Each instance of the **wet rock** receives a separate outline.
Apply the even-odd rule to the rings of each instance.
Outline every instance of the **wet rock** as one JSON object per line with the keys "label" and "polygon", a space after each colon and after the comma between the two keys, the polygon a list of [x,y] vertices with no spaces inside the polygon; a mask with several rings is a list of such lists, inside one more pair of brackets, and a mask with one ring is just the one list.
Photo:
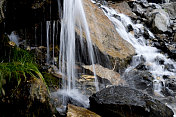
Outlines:
{"label": "wet rock", "polygon": [[152,11],[153,19],[152,24],[152,28],[154,28],[154,32],[157,33],[159,33],[168,31],[168,27],[170,26],[170,21],[169,23],[170,19],[168,13],[166,12],[162,9],[156,9]]}
{"label": "wet rock", "polygon": [[88,110],[84,108],[79,107],[69,104],[68,105],[67,117],[101,117],[95,113]]}
{"label": "wet rock", "polygon": [[[121,80],[120,74],[114,71],[107,68],[105,68],[100,65],[96,64],[95,67],[95,69],[96,75],[102,78],[108,79],[113,85],[117,85],[125,83],[125,82],[122,78]],[[93,73],[93,69],[92,65],[90,66],[82,66],[86,69],[88,69],[92,71]]]}
{"label": "wet rock", "polygon": [[171,109],[159,101],[142,92],[135,89],[132,89],[128,87],[114,86],[107,88],[100,91],[90,97],[90,109],[98,114],[102,116],[121,117],[172,117],[174,113],[173,113]]}
{"label": "wet rock", "polygon": [[133,13],[134,12],[138,15],[142,16],[143,15],[145,11],[140,4],[138,4],[134,3],[133,9]]}
{"label": "wet rock", "polygon": [[171,79],[167,79],[166,82],[166,87],[167,87],[176,93],[176,78],[169,78]]}
{"label": "wet rock", "polygon": [[147,0],[148,2],[155,3],[162,3],[162,0]]}
{"label": "wet rock", "polygon": [[[125,80],[129,86],[137,89],[143,90],[143,91],[148,93],[149,94],[153,95],[153,81],[154,79],[152,75],[149,71],[145,70],[131,69],[131,70],[125,73],[123,77],[124,77]],[[147,66],[146,66],[143,64],[139,64],[140,67],[144,67],[144,69],[148,69]]]}
{"label": "wet rock", "polygon": [[129,24],[127,27],[127,31],[129,32],[134,30],[132,26],[132,25]]}
{"label": "wet rock", "polygon": [[58,74],[48,73],[43,73],[44,75],[43,74],[46,83],[50,91],[52,92],[57,91],[60,87],[61,89],[62,84],[61,86],[62,80],[62,76]]}
{"label": "wet rock", "polygon": [[132,11],[127,2],[125,1],[121,1],[123,2],[115,2],[115,4],[108,4],[108,6],[109,6],[116,10],[116,12],[125,14],[125,15],[135,18],[137,17]]}
{"label": "wet rock", "polygon": [[[164,53],[168,54],[169,57],[175,60],[176,58],[176,54],[174,50],[176,49],[172,47],[174,46],[172,45],[165,44],[167,43],[162,40],[156,40],[158,39],[154,40],[153,41],[153,46],[154,46],[159,49],[163,51]],[[171,49],[170,47],[171,45]]]}
{"label": "wet rock", "polygon": [[172,3],[166,3],[161,6],[165,9],[164,10],[169,14],[169,16],[171,19],[175,19],[176,17],[176,2]]}
{"label": "wet rock", "polygon": [[137,68],[135,69],[140,70],[148,70],[147,66],[143,63],[141,63],[135,67]]}
{"label": "wet rock", "polygon": [[[117,58],[124,59],[124,60],[129,57],[135,53],[134,48],[126,41],[122,39],[115,29],[113,25],[110,21],[104,14],[102,10],[98,8],[95,4],[92,3],[88,0],[84,0],[83,3],[86,15],[87,15],[87,21],[89,26],[92,42],[97,46],[100,51],[106,55],[108,54],[110,56],[114,58]],[[91,14],[94,13],[94,15]],[[78,31],[77,31],[78,33],[80,32]],[[84,35],[83,35],[84,37],[86,36]],[[93,12],[90,12],[91,11]]]}

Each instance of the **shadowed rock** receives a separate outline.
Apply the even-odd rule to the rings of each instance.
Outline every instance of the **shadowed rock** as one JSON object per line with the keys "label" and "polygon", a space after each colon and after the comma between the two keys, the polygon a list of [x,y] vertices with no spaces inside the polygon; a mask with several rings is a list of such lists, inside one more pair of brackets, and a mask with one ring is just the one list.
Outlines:
{"label": "shadowed rock", "polygon": [[142,92],[135,89],[132,89],[128,87],[114,86],[107,88],[100,91],[90,97],[90,109],[100,115],[104,117],[108,116],[115,117],[171,117],[174,115],[173,114],[172,110],[165,105],[159,101]]}

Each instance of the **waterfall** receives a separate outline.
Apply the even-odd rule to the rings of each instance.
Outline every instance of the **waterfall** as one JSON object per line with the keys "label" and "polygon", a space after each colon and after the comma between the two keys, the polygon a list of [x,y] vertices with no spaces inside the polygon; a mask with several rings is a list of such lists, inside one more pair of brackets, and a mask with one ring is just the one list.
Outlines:
{"label": "waterfall", "polygon": [[50,46],[49,48],[50,44],[50,35],[49,37],[50,33],[50,27],[51,23],[52,22],[48,21],[46,23],[46,30],[47,38],[46,36],[47,40],[46,38],[47,44],[47,54],[46,63],[49,64],[50,56]]}
{"label": "waterfall", "polygon": [[54,52],[55,46],[55,29],[56,23],[57,22],[53,21],[53,66],[55,63],[54,57],[55,58],[54,54],[55,50]]}
{"label": "waterfall", "polygon": [[14,32],[16,31],[12,31],[10,35],[8,35],[8,36],[10,40],[10,41],[14,42],[17,46],[18,48],[19,44],[19,36]]}
{"label": "waterfall", "polygon": [[[82,2],[81,0],[64,0],[63,7],[63,14],[61,22],[60,46],[59,63],[59,72],[62,76],[62,86],[63,90],[58,91],[58,95],[63,95],[63,100],[62,104],[65,105],[67,104],[67,95],[75,100],[77,100],[80,104],[81,102],[84,107],[88,107],[89,105],[88,97],[84,96],[80,92],[77,88],[76,83],[78,77],[78,73],[76,69],[76,63],[80,63],[82,62],[77,59],[81,55],[76,54],[76,42],[80,43],[81,45],[81,50],[77,50],[80,51],[85,54],[84,49],[87,47],[89,59],[93,67],[95,79],[95,86],[97,91],[99,90],[98,83],[96,76],[94,64],[94,53],[93,46],[91,40],[90,34],[83,7]],[[76,33],[75,35],[76,29],[80,31],[80,36],[77,40]],[[86,39],[83,38],[83,33],[85,34],[86,38]],[[58,108],[59,111],[62,111],[62,108]],[[87,45],[85,45],[85,41]]]}
{"label": "waterfall", "polygon": [[[148,67],[149,71],[152,75],[154,77],[153,84],[153,90],[155,94],[160,95],[160,97],[164,97],[164,96],[161,91],[162,91],[162,89],[165,85],[165,81],[163,77],[166,76],[173,77],[171,76],[176,76],[176,65],[175,61],[172,60],[168,58],[168,57],[161,53],[159,51],[157,48],[149,46],[147,40],[139,33],[144,32],[144,26],[141,24],[136,24],[132,23],[131,19],[127,16],[123,14],[118,13],[113,9],[110,8],[106,6],[101,6],[106,16],[111,20],[120,36],[125,40],[132,44],[136,51],[136,54],[138,54],[134,56],[130,67],[126,69],[125,73],[128,74],[128,70],[129,71],[133,69],[138,65],[143,62]],[[167,64],[172,65],[172,69],[169,70],[165,68],[165,64],[166,66]],[[147,29],[148,32],[151,38],[155,38],[153,34]],[[127,31],[128,26],[131,26],[134,32],[130,31]],[[162,64],[157,60],[162,60],[163,62],[163,64]],[[119,18],[117,18],[113,16],[117,16]],[[172,108],[175,108],[175,106],[172,106]],[[135,34],[138,35],[140,36],[135,36]]]}

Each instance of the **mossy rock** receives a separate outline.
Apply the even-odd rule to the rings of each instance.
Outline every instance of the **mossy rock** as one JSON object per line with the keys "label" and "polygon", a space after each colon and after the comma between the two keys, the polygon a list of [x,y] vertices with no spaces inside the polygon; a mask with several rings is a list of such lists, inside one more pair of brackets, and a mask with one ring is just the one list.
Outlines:
{"label": "mossy rock", "polygon": [[28,80],[21,82],[19,86],[16,88],[11,89],[7,92],[5,96],[1,97],[0,104],[0,116],[7,117],[11,116],[12,117],[44,117],[42,116],[48,117],[52,117],[54,114],[55,109],[51,106],[50,102],[50,98],[49,93],[45,84],[41,79],[35,78],[30,78],[30,80]]}
{"label": "mossy rock", "polygon": [[61,82],[62,84],[62,80],[61,77],[58,76],[57,78],[56,75],[49,73],[45,73],[47,72],[43,73],[44,78],[47,85],[51,93],[52,92],[59,90],[58,89],[62,87]]}

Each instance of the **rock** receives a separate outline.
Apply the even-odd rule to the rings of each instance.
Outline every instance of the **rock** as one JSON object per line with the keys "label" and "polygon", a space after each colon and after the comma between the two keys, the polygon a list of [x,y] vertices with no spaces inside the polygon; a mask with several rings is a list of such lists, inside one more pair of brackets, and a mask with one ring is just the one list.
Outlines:
{"label": "rock", "polygon": [[[114,58],[126,59],[127,58],[132,56],[135,52],[133,46],[126,41],[121,38],[115,29],[113,25],[109,19],[104,15],[103,11],[90,1],[88,0],[83,0],[84,9],[87,16],[87,21],[89,26],[91,38],[93,42],[98,48],[100,51],[106,55],[108,54],[110,56]],[[77,29],[77,31],[79,35],[79,31]],[[85,33],[83,36],[85,37]]]}
{"label": "rock", "polygon": [[44,75],[43,74],[46,83],[51,92],[57,91],[60,87],[61,89],[62,84],[61,86],[62,80],[62,76],[58,74],[47,73],[43,73]]}
{"label": "rock", "polygon": [[[152,75],[149,71],[145,70],[131,69],[131,70],[125,73],[123,77],[124,77],[125,80],[129,86],[130,87],[131,87],[142,90],[145,92],[147,92],[147,93],[152,95],[153,93],[153,81],[154,79]],[[143,69],[148,69],[147,66],[144,67],[144,64],[140,64],[136,67],[138,68],[139,67],[143,67],[145,68]]]}
{"label": "rock", "polygon": [[122,2],[117,3],[119,2],[115,2],[115,4],[108,4],[109,6],[116,10],[116,12],[125,14],[125,15],[136,18],[137,16],[134,14],[126,1],[122,1]]}
{"label": "rock", "polygon": [[95,113],[88,110],[84,108],[79,107],[69,104],[68,105],[67,117],[101,117]]}
{"label": "rock", "polygon": [[173,113],[171,109],[159,101],[142,92],[135,89],[132,89],[128,87],[114,86],[107,88],[100,91],[90,97],[90,109],[100,115],[106,117],[106,116],[117,117],[117,116],[120,117],[172,117],[174,113]]}
{"label": "rock", "polygon": [[4,6],[5,0],[1,0],[0,3],[0,24],[5,17],[4,12]]}
{"label": "rock", "polygon": [[170,21],[169,23],[170,19],[168,13],[166,12],[162,9],[157,9],[153,10],[151,14],[153,15],[152,29],[153,27],[155,32],[156,33],[160,33],[168,31],[168,27],[170,26]]}
{"label": "rock", "polygon": [[162,5],[162,6],[167,13],[168,13],[170,18],[172,19],[176,19],[176,2],[172,3],[166,3]]}
{"label": "rock", "polygon": [[[38,22],[49,20],[47,19],[55,20],[53,19],[58,19],[59,16],[58,11],[58,6],[57,1],[53,0],[18,0],[14,1],[10,0],[6,0],[6,12],[4,12],[5,18],[6,27],[5,28],[5,32],[9,33],[14,30],[18,30],[18,29],[34,25],[36,23],[40,23]],[[51,12],[47,12],[50,11],[50,7],[51,8]],[[33,31],[32,33],[34,33]]]}
{"label": "rock", "polygon": [[171,79],[167,79],[165,83],[166,83],[166,87],[167,87],[172,90],[172,91],[176,93],[176,78],[171,78],[173,79],[169,78]]}
{"label": "rock", "polygon": [[[108,79],[113,85],[117,85],[125,83],[126,82],[122,79],[121,78],[120,74],[114,71],[107,68],[105,68],[100,65],[96,64],[95,67],[95,69],[96,75],[102,78]],[[93,72],[93,68],[92,65],[88,66],[89,65],[85,66],[87,65],[83,66],[85,69],[88,69]]]}
{"label": "rock", "polygon": [[37,117],[43,116],[50,117],[54,115],[54,113],[55,109],[51,107],[49,100],[49,95],[48,90],[46,86],[42,80],[37,78],[31,78],[26,81],[21,81],[20,85],[18,86],[19,87],[14,89],[6,88],[10,91],[6,91],[6,95],[3,97],[1,97],[0,103],[0,107],[4,107],[0,109],[0,116],[19,116],[17,117],[26,116],[39,116]]}
{"label": "rock", "polygon": [[175,32],[173,42],[176,42],[176,34]]}
{"label": "rock", "polygon": [[146,9],[143,9],[141,5],[136,3],[134,3],[133,6],[133,12],[134,12],[138,15],[142,16],[144,14],[145,10]]}

